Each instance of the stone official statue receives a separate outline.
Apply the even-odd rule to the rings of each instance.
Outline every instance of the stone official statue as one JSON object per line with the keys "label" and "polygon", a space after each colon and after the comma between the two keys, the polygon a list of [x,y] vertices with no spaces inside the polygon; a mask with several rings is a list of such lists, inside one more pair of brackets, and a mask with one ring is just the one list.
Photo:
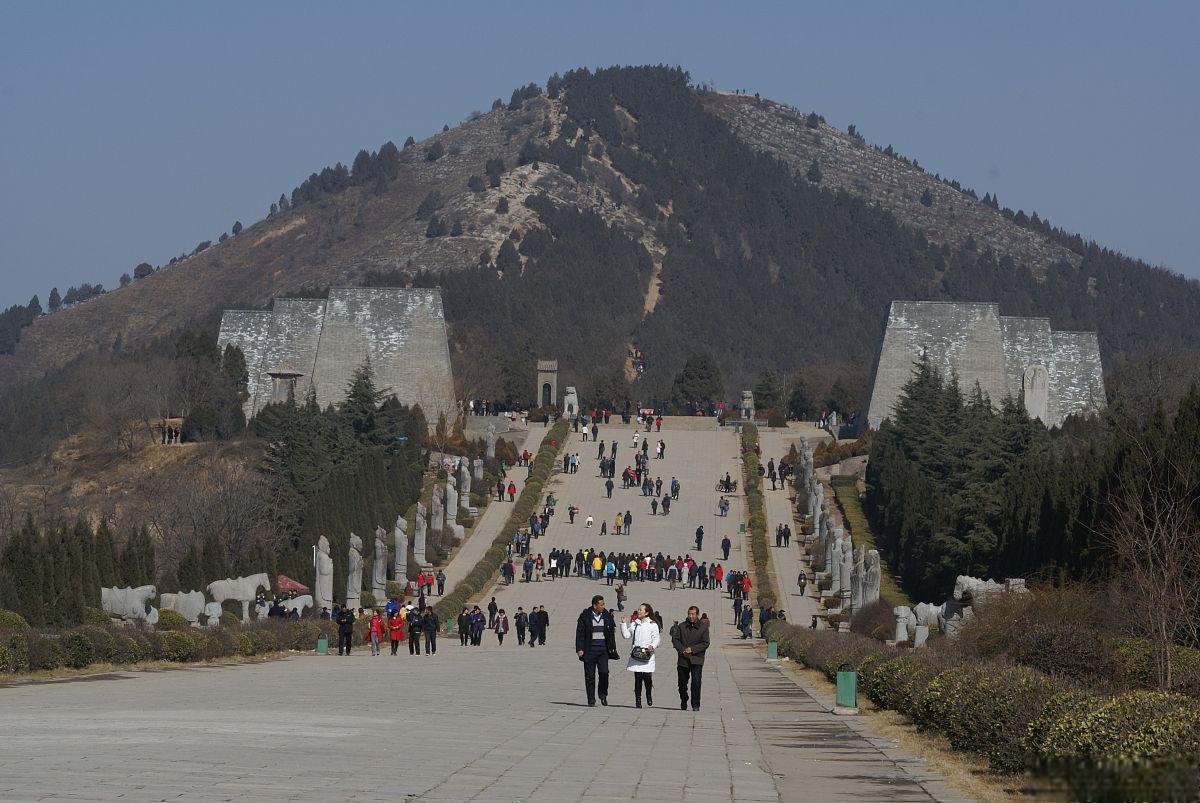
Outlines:
{"label": "stone official statue", "polygon": [[349,542],[346,599],[346,605],[350,608],[356,610],[361,606],[362,574],[364,565],[362,554],[363,545],[361,540],[356,534],[351,533]]}
{"label": "stone official statue", "polygon": [[315,605],[318,609],[323,608],[332,611],[333,605],[333,590],[334,564],[330,554],[330,545],[326,536],[322,535],[319,539],[315,555],[316,578],[314,588]]}

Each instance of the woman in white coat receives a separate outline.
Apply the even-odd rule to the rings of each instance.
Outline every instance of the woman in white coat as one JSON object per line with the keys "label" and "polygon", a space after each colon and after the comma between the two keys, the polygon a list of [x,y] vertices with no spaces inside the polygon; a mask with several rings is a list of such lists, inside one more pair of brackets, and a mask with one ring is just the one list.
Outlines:
{"label": "woman in white coat", "polygon": [[[623,637],[632,640],[632,646],[626,669],[634,673],[635,683],[634,688],[636,707],[642,708],[641,693],[644,685],[647,705],[653,707],[652,691],[655,666],[655,653],[661,642],[660,629],[654,618],[651,606],[644,602],[636,608],[636,619],[627,623],[625,617],[621,617],[621,629]],[[635,657],[635,653],[645,653],[645,657]]]}

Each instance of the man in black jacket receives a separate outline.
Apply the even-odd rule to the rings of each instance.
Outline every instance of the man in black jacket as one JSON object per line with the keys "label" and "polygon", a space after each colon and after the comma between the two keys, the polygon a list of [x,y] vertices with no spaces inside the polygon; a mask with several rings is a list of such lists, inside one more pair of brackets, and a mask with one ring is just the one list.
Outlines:
{"label": "man in black jacket", "polygon": [[425,655],[436,654],[436,637],[440,622],[432,607],[427,607],[421,617],[421,628],[424,635],[425,647]]}
{"label": "man in black jacket", "polygon": [[408,628],[408,635],[410,655],[420,655],[421,651],[420,640],[422,627],[421,626],[421,614],[410,605],[407,612],[406,621]]}
{"label": "man in black jacket", "polygon": [[699,609],[692,605],[688,610],[686,621],[675,625],[671,630],[672,643],[678,654],[677,672],[681,710],[687,710],[689,702],[689,682],[691,711],[698,711],[700,707],[702,670],[705,653],[710,643],[709,627],[699,620]]}
{"label": "man in black jacket", "polygon": [[350,656],[353,637],[355,618],[353,613],[350,609],[343,605],[337,615],[338,633],[339,637],[338,646],[338,654],[343,656],[343,647],[345,655]]}
{"label": "man in black jacket", "polygon": [[[617,657],[615,638],[615,624],[611,613],[606,610],[603,595],[597,595],[592,598],[592,606],[584,609],[578,617],[575,642],[577,656],[584,664],[585,691],[588,705],[595,707],[597,695],[601,704],[607,706],[609,675],[608,660]],[[598,690],[595,675],[599,672],[599,685]]]}

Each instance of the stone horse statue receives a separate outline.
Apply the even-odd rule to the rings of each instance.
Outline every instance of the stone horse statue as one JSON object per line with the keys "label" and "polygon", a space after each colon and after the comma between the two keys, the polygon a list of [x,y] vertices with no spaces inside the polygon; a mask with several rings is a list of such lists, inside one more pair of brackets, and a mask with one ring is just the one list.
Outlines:
{"label": "stone horse statue", "polygon": [[221,604],[228,600],[236,600],[242,604],[242,623],[249,622],[249,611],[260,587],[270,591],[270,583],[267,573],[258,573],[250,576],[226,579],[211,582],[206,589],[216,603]]}
{"label": "stone horse statue", "polygon": [[200,591],[191,591],[176,593],[163,593],[160,598],[160,610],[171,610],[179,613],[192,624],[198,623],[200,615],[204,612],[206,601],[204,593]]}
{"label": "stone horse statue", "polygon": [[158,595],[154,585],[145,585],[134,588],[101,587],[101,601],[103,610],[113,616],[128,621],[143,621],[152,625],[158,622],[158,610],[149,605],[149,601]]}

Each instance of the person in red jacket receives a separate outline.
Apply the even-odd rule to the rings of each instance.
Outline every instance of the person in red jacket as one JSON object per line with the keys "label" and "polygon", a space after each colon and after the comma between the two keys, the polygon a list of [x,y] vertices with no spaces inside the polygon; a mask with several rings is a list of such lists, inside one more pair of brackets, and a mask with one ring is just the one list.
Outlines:
{"label": "person in red jacket", "polygon": [[391,656],[397,655],[398,647],[404,638],[404,617],[400,615],[404,608],[399,608],[393,611],[387,623],[387,627],[391,643]]}
{"label": "person in red jacket", "polygon": [[368,632],[371,648],[371,653],[374,657],[380,654],[380,644],[383,638],[384,624],[383,619],[378,610],[374,610],[369,621]]}
{"label": "person in red jacket", "polygon": [[742,574],[741,583],[742,597],[748,599],[748,595],[752,585],[748,573]]}
{"label": "person in red jacket", "polygon": [[510,481],[508,487],[509,501],[511,502],[515,501],[516,489],[515,483]]}

